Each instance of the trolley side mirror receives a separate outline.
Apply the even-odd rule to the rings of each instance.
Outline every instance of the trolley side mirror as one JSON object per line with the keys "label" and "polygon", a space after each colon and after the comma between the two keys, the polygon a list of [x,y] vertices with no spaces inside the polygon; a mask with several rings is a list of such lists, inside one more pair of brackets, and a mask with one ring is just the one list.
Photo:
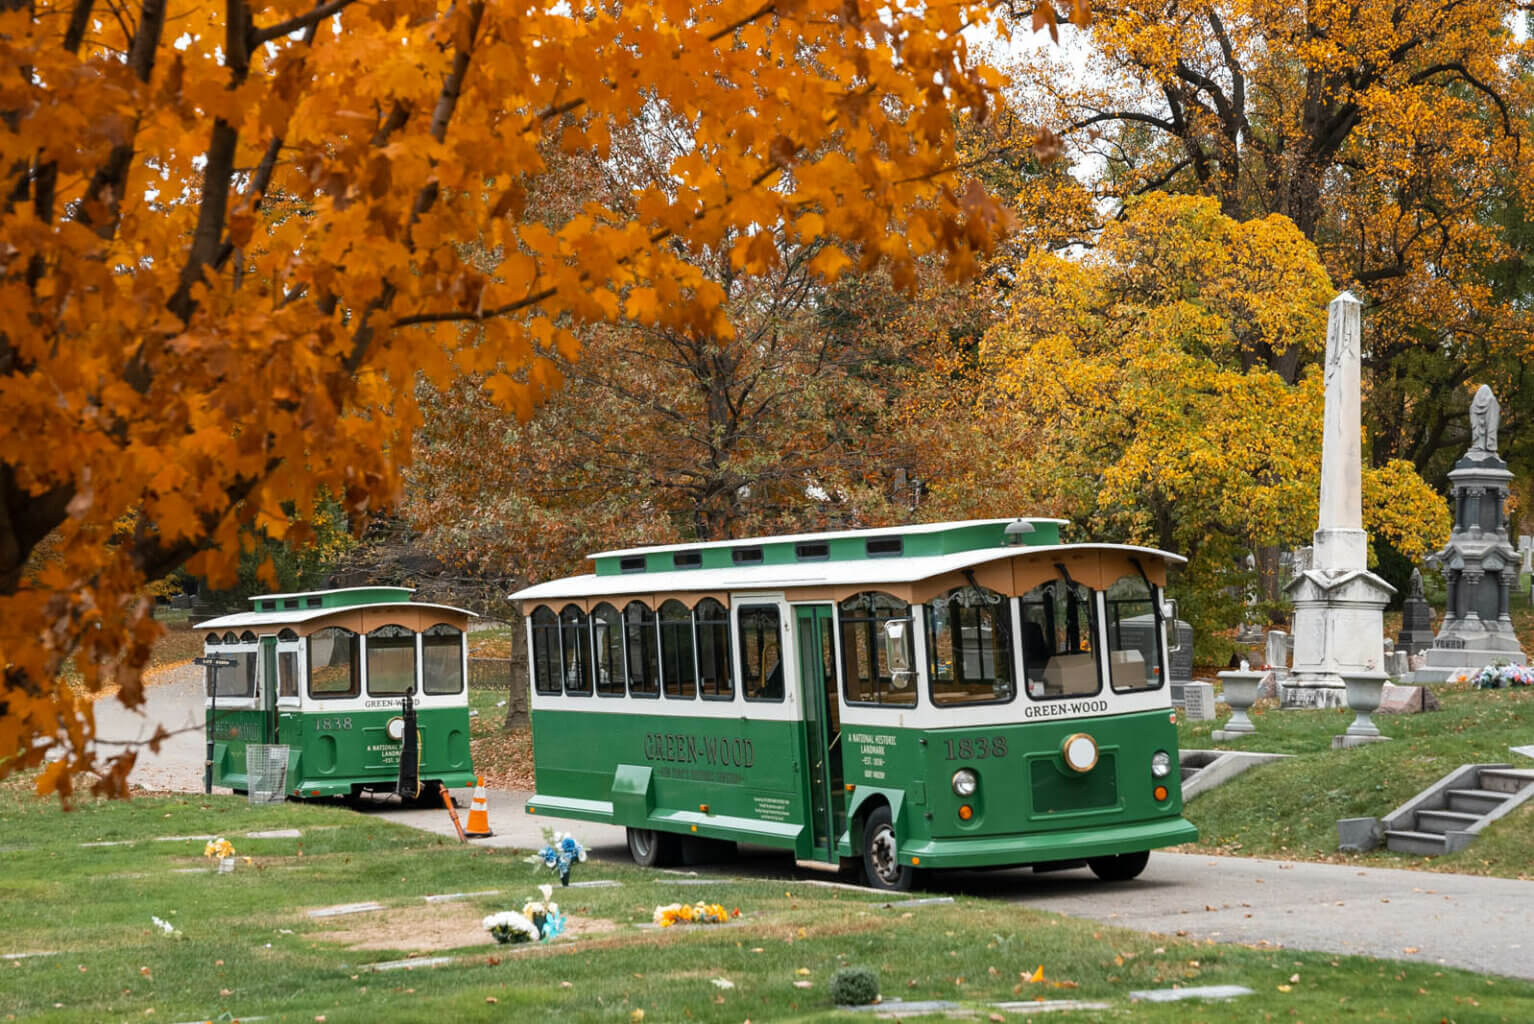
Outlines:
{"label": "trolley side mirror", "polygon": [[898,683],[901,678],[914,675],[910,647],[911,619],[892,619],[885,622],[882,629],[887,663],[892,675]]}
{"label": "trolley side mirror", "polygon": [[1168,641],[1168,653],[1175,652],[1181,650],[1181,632],[1177,629],[1178,613],[1177,599],[1168,598],[1162,601],[1161,608],[1162,619],[1165,626],[1171,632]]}

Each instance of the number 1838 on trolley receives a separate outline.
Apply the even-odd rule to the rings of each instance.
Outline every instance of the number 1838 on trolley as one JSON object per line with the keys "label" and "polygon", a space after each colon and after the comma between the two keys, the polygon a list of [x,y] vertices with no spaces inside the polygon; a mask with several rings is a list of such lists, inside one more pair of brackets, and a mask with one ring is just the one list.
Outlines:
{"label": "number 1838 on trolley", "polygon": [[1151,849],[1195,840],[1196,829],[1182,818],[1176,730],[1168,677],[1166,571],[1180,556],[1125,544],[1060,544],[1058,519],[996,519],[613,551],[593,555],[594,573],[535,585],[516,594],[527,612],[536,789],[527,811],[626,825],[631,853],[642,865],[672,862],[686,839],[742,841],[790,849],[799,858],[859,870],[876,887],[907,889],[924,869],[1084,863],[1106,880],[1138,875]]}

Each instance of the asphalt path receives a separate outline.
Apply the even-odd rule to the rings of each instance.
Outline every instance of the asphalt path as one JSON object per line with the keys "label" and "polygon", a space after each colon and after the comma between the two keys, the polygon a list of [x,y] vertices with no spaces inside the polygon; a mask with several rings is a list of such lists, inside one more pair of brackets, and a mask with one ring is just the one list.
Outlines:
{"label": "asphalt path", "polygon": [[[1028,870],[941,873],[926,879],[930,891],[996,899],[1148,932],[1251,945],[1372,956],[1461,967],[1492,974],[1534,979],[1534,882],[1417,871],[1158,852],[1139,879],[1109,886],[1083,869],[1038,874]],[[144,712],[126,710],[112,698],[101,698],[96,707],[99,735],[115,741],[147,740],[160,722],[176,734],[156,752],[142,751],[129,782],[157,791],[199,792],[202,785],[203,746],[200,671],[191,665],[175,668],[149,690]],[[494,790],[487,793],[492,837],[471,842],[505,848],[536,849],[545,827],[573,832],[596,860],[628,861],[623,828],[527,814],[527,793]],[[794,879],[827,878],[825,874],[797,866],[782,852],[745,845],[729,864],[689,866],[697,872]],[[455,829],[445,807],[405,808],[392,799],[362,803],[360,811],[456,839]],[[456,790],[460,818],[467,818],[472,790]]]}

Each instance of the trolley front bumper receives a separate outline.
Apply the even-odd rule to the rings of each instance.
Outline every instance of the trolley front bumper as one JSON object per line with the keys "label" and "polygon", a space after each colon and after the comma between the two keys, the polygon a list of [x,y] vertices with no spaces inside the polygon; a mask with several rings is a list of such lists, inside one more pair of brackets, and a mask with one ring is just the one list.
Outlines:
{"label": "trolley front bumper", "polygon": [[1194,825],[1179,817],[1165,820],[1026,834],[968,838],[908,840],[900,846],[898,856],[901,863],[916,864],[923,868],[953,868],[1015,866],[1063,860],[1073,860],[1173,846],[1197,840],[1198,832]]}

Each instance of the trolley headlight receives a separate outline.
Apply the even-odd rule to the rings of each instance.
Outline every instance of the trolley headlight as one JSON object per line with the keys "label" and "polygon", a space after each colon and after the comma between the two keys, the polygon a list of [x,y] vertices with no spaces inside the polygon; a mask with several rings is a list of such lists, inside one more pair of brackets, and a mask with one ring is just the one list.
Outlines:
{"label": "trolley headlight", "polygon": [[398,717],[392,719],[387,723],[386,730],[387,736],[392,740],[397,742],[402,740],[404,733],[404,722],[402,718]]}
{"label": "trolley headlight", "polygon": [[1172,769],[1172,761],[1169,753],[1163,750],[1158,750],[1152,755],[1151,762],[1152,775],[1158,778],[1163,778],[1169,775]]}
{"label": "trolley headlight", "polygon": [[1086,773],[1094,768],[1098,759],[1098,749],[1094,739],[1086,733],[1076,733],[1067,737],[1062,745],[1062,755],[1068,767],[1079,773]]}
{"label": "trolley headlight", "polygon": [[961,797],[969,797],[977,791],[978,781],[976,774],[971,770],[966,768],[955,772],[951,779],[952,788],[955,794]]}

